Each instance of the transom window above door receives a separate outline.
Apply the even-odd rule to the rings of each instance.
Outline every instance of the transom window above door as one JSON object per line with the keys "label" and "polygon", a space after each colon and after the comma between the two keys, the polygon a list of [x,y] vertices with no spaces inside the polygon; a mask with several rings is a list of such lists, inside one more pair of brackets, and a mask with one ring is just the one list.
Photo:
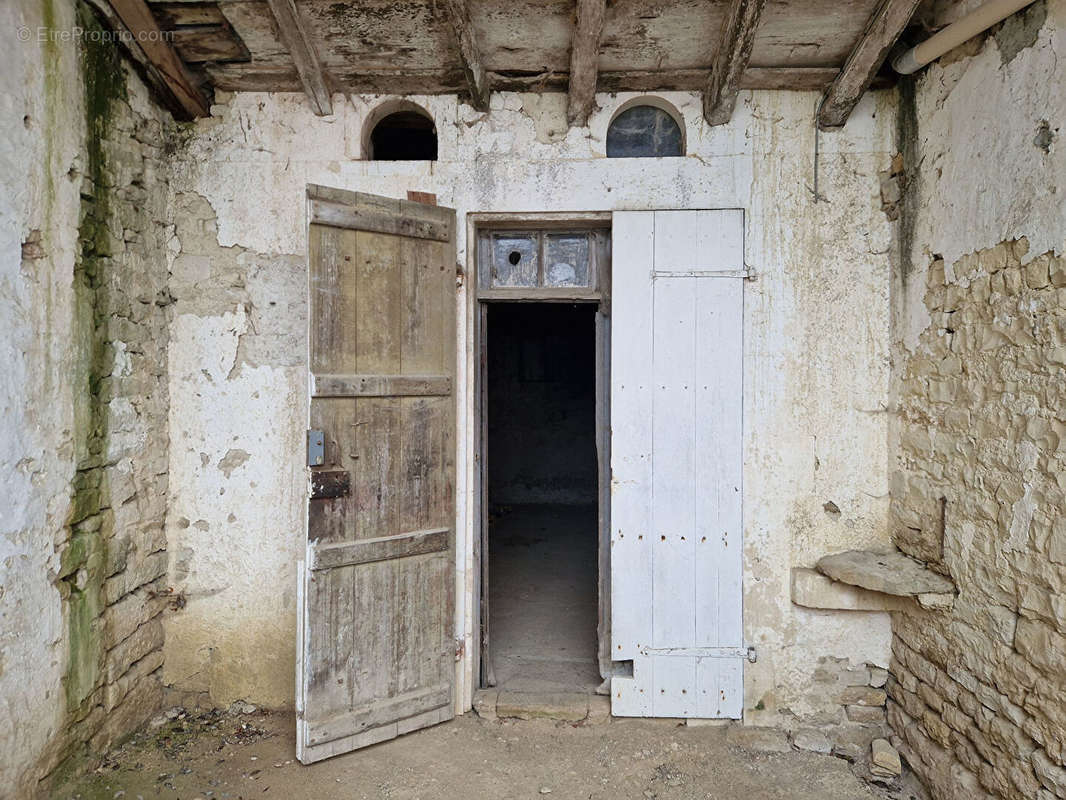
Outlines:
{"label": "transom window above door", "polygon": [[607,236],[604,230],[561,230],[482,231],[479,236],[479,287],[483,289],[596,289],[599,269],[606,261]]}

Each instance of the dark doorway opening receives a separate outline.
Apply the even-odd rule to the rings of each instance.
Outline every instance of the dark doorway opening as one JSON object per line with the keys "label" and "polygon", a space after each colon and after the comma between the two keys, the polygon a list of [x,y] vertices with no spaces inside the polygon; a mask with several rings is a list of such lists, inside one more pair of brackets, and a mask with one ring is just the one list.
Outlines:
{"label": "dark doorway opening", "polygon": [[600,683],[598,660],[598,475],[596,399],[596,304],[534,303],[490,303],[487,312],[486,415],[486,480],[488,512],[488,604],[491,636],[488,653],[498,688],[522,692],[591,691]]}
{"label": "dark doorway opening", "polygon": [[399,111],[384,117],[373,129],[370,138],[370,156],[372,160],[396,161],[401,160],[437,160],[437,135],[432,119],[415,111]]}

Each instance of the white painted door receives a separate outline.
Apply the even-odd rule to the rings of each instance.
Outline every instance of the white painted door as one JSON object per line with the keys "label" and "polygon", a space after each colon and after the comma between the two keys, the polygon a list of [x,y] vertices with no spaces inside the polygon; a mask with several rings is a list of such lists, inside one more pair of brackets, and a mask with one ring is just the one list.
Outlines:
{"label": "white painted door", "polygon": [[743,699],[742,567],[742,457],[743,211],[737,210],[618,212],[613,215],[611,374],[611,559],[612,659],[632,662],[632,676],[612,678],[613,715],[694,718],[741,718]]}

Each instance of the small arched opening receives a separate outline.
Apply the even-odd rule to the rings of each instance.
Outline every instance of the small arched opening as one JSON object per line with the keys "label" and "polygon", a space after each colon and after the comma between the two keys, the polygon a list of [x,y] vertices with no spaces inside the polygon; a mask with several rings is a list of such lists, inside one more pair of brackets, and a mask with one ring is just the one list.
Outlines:
{"label": "small arched opening", "polygon": [[388,104],[376,110],[367,121],[364,143],[367,160],[388,161],[436,161],[438,156],[438,143],[435,125],[428,113],[413,103],[402,102],[394,104]]}
{"label": "small arched opening", "polygon": [[684,127],[677,112],[663,100],[642,97],[623,105],[615,114],[608,127],[606,142],[606,155],[610,158],[658,157],[676,157],[685,155]]}

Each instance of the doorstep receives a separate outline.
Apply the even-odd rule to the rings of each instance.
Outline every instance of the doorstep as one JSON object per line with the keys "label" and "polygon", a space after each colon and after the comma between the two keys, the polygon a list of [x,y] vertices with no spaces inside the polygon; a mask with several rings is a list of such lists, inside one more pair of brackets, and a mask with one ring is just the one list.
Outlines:
{"label": "doorstep", "polygon": [[482,689],[475,692],[473,709],[480,717],[488,719],[508,718],[528,720],[543,719],[600,724],[610,721],[610,698],[583,692],[517,692],[504,689]]}

